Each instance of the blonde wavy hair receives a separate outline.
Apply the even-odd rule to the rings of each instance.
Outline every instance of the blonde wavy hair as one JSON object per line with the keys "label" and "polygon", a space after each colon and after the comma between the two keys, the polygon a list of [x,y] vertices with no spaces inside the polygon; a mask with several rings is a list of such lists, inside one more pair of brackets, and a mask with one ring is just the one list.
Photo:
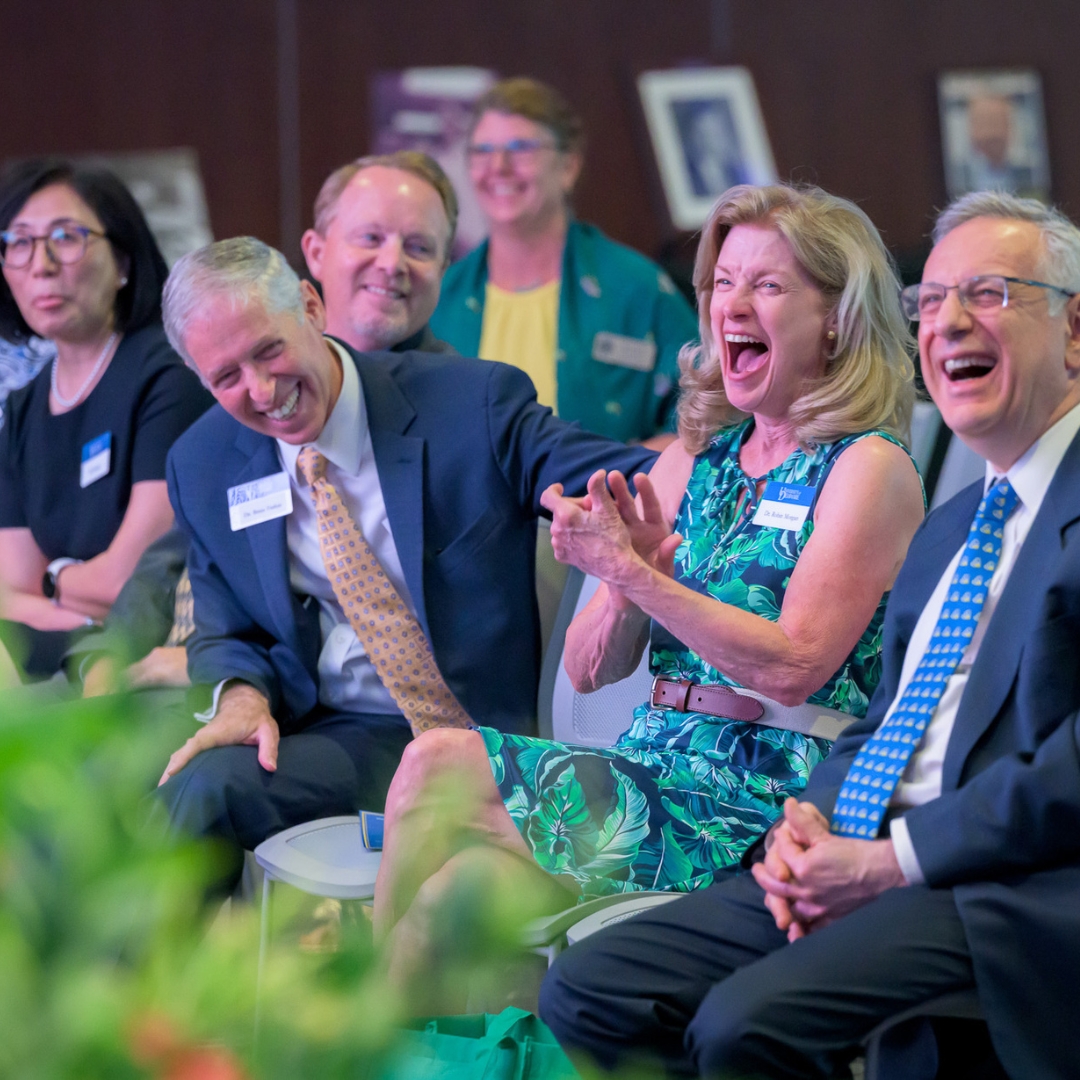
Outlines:
{"label": "blonde wavy hair", "polygon": [[726,191],[715,204],[702,231],[695,262],[694,284],[698,301],[700,344],[687,345],[680,354],[679,436],[689,453],[701,453],[719,429],[737,421],[742,416],[729,402],[724,391],[718,345],[713,339],[709,314],[716,260],[727,234],[737,224],[774,227],[790,244],[798,261],[828,301],[837,336],[822,379],[816,380],[793,405],[790,413],[799,442],[806,447],[877,427],[906,440],[914,399],[913,340],[899,303],[900,283],[892,260],[870,218],[851,201],[831,195],[816,187],[780,184],[760,187],[742,184]]}

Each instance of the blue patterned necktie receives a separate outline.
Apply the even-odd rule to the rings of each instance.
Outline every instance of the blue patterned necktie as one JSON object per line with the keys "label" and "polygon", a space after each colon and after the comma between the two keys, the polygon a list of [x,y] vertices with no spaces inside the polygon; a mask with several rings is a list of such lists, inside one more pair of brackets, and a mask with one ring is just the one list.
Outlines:
{"label": "blue patterned necktie", "polygon": [[1018,497],[1005,478],[995,483],[980,503],[929,643],[894,711],[860,749],[846,776],[834,808],[831,826],[833,833],[867,839],[875,839],[894,790],[937,707],[945,687],[972,638],[1001,552],[1004,525],[1018,503]]}

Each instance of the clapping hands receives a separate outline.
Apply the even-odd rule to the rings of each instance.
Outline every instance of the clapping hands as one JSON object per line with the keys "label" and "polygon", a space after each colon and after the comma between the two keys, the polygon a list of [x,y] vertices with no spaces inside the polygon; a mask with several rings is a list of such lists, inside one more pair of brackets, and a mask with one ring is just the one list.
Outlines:
{"label": "clapping hands", "polygon": [[641,507],[631,495],[626,479],[620,472],[599,470],[590,478],[585,496],[577,498],[564,497],[562,484],[553,484],[541,495],[541,504],[552,512],[552,540],[554,553],[559,561],[570,563],[605,582],[609,587],[621,591],[628,585],[642,564],[667,576],[673,576],[673,558],[682,538],[672,532],[662,513],[659,501],[647,475],[638,473],[634,478]]}

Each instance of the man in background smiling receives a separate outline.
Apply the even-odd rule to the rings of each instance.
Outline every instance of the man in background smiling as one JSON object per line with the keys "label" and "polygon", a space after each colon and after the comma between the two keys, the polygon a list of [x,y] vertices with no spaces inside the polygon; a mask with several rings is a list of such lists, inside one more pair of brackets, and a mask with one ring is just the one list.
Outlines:
{"label": "man in background smiling", "polygon": [[427,155],[410,150],[361,158],[334,171],[324,183],[315,203],[315,224],[302,237],[302,248],[312,277],[321,284],[327,319],[327,332],[359,351],[375,350],[453,352],[450,346],[436,338],[427,324],[438,302],[443,275],[448,265],[458,217],[458,203],[452,184],[438,164]]}

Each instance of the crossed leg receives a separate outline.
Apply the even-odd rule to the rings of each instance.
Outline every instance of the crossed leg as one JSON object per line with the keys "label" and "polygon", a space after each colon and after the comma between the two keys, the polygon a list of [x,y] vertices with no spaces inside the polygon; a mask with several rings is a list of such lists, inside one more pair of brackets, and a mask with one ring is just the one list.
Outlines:
{"label": "crossed leg", "polygon": [[375,889],[374,936],[387,948],[390,980],[416,1002],[421,986],[440,965],[434,961],[442,953],[448,926],[455,924],[458,938],[464,933],[460,923],[470,913],[479,915],[486,897],[512,894],[519,922],[569,906],[577,892],[539,867],[502,802],[480,734],[472,730],[434,729],[421,735],[407,746],[387,796],[383,856]]}

